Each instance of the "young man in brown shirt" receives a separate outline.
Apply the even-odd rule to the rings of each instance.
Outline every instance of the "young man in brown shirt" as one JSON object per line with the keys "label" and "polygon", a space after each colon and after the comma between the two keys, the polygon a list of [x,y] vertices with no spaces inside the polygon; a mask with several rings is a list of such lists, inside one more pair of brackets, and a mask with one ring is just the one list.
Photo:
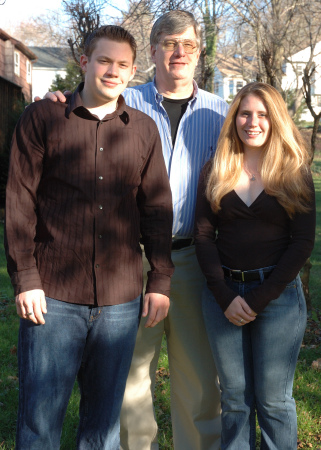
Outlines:
{"label": "young man in brown shirt", "polygon": [[[16,449],[58,449],[63,421],[69,398],[77,375],[81,392],[80,421],[77,439],[77,449],[119,449],[119,415],[142,308],[149,325],[153,327],[168,314],[170,281],[173,267],[170,256],[172,216],[171,194],[158,131],[154,121],[144,114],[127,106],[121,94],[135,73],[136,44],[131,35],[120,27],[106,26],[95,31],[88,39],[81,62],[86,79],[64,105],[45,100],[29,106],[18,123],[13,140],[7,190],[6,219],[6,245],[8,269],[15,290],[17,311],[21,318],[19,338],[19,407]],[[140,235],[151,267],[143,307],[141,303],[142,279],[142,261],[139,243]]]}

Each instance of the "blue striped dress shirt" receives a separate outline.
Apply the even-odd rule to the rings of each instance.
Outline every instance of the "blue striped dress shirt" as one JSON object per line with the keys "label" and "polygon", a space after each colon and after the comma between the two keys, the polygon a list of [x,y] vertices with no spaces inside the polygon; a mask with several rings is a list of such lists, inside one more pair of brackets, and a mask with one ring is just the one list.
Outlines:
{"label": "blue striped dress shirt", "polygon": [[163,153],[172,192],[174,217],[173,222],[173,236],[188,237],[193,236],[194,218],[198,180],[201,169],[208,160],[213,157],[216,147],[219,134],[227,112],[228,106],[223,99],[215,95],[199,89],[195,81],[193,97],[189,102],[187,109],[180,121],[178,129],[174,149],[172,144],[170,122],[167,114],[162,104],[163,96],[157,92],[155,81],[136,87],[126,89],[123,94],[126,104],[147,114],[155,121],[158,127],[162,143]]}

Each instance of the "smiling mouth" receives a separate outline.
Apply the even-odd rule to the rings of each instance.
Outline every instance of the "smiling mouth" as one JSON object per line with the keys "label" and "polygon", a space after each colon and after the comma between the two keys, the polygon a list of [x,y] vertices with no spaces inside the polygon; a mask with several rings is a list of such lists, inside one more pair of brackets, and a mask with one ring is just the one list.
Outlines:
{"label": "smiling mouth", "polygon": [[103,79],[101,80],[104,85],[108,85],[110,87],[115,87],[119,85],[121,83],[117,83],[110,81],[112,80],[105,79]]}
{"label": "smiling mouth", "polygon": [[244,131],[248,134],[247,135],[251,137],[251,136],[255,137],[260,135],[261,133],[261,131],[253,132],[255,131]]}

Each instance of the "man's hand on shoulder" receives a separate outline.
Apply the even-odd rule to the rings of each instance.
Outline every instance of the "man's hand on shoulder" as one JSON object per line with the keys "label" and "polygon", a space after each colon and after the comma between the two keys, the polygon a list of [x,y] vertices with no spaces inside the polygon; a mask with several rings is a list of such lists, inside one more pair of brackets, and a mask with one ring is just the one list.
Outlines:
{"label": "man's hand on shoulder", "polygon": [[170,301],[168,297],[162,294],[156,293],[150,293],[146,294],[145,293],[143,308],[142,316],[144,317],[149,316],[145,325],[146,328],[153,327],[167,316],[170,304]]}
{"label": "man's hand on shoulder", "polygon": [[[64,94],[60,91],[58,90],[59,91],[51,92],[47,92],[43,98],[45,99],[49,99],[54,102],[60,101],[62,103],[66,102],[66,95],[71,95],[71,91],[65,91]],[[35,102],[40,100],[42,99],[38,96],[37,95],[34,99]]]}
{"label": "man's hand on shoulder", "polygon": [[37,324],[44,324],[45,322],[43,314],[47,313],[45,296],[44,291],[39,289],[34,290],[26,291],[17,295],[15,301],[16,305],[17,313],[21,318],[30,320]]}

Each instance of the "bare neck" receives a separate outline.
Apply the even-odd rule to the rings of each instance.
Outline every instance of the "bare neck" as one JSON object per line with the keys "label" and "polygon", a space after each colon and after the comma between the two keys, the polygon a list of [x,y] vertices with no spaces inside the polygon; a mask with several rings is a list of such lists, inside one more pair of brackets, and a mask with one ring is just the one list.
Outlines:
{"label": "bare neck", "polygon": [[243,161],[247,168],[252,170],[253,171],[257,170],[262,157],[262,151],[258,149],[245,149],[244,152],[244,156]]}
{"label": "bare neck", "polygon": [[117,108],[117,106],[118,98],[106,103],[98,104],[97,106],[97,102],[90,97],[84,89],[80,94],[83,104],[83,106],[87,109],[94,115],[95,115],[101,120],[108,114],[110,114],[114,112]]}
{"label": "bare neck", "polygon": [[165,97],[174,99],[178,99],[189,98],[193,93],[194,87],[191,81],[184,83],[183,84],[181,80],[173,81],[173,83],[158,83],[157,78],[156,79],[156,84],[158,92]]}

